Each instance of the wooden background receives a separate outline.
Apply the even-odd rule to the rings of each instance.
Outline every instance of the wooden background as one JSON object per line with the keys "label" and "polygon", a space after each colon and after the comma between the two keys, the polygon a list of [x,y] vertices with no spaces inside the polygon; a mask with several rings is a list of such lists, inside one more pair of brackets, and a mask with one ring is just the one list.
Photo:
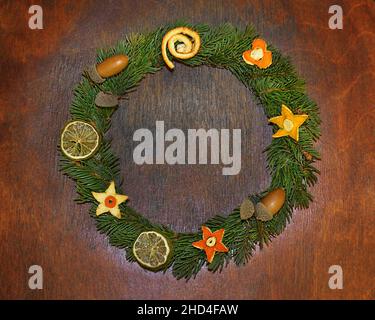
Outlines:
{"label": "wooden background", "polygon": [[[374,93],[375,5],[373,1],[272,1],[268,0],[242,1],[99,1],[37,1],[44,8],[44,30],[29,30],[28,23],[30,1],[1,1],[0,31],[0,208],[0,298],[52,299],[160,299],[310,299],[375,298],[374,282],[375,272],[374,245],[375,181],[375,97]],[[84,66],[93,62],[96,48],[110,46],[130,32],[142,32],[182,17],[189,21],[216,24],[228,21],[241,27],[250,22],[269,41],[291,56],[299,72],[307,80],[309,93],[321,107],[322,137],[317,146],[322,155],[320,181],[313,191],[315,201],[308,210],[297,211],[291,224],[268,248],[257,252],[249,264],[241,268],[231,265],[220,274],[213,275],[205,270],[190,282],[178,281],[169,274],[153,274],[125,261],[122,251],[109,246],[105,237],[97,233],[93,222],[87,213],[88,207],[75,205],[74,182],[58,173],[57,144],[60,130],[67,119],[73,89]],[[263,189],[269,182],[263,150],[271,140],[271,128],[249,92],[228,72],[204,68],[190,69],[178,64],[174,73],[164,70],[144,80],[138,90],[130,95],[116,114],[110,134],[114,139],[113,145],[121,160],[124,188],[131,199],[131,204],[151,219],[168,224],[180,231],[196,230],[203,221],[217,213],[226,213],[239,203],[246,194]],[[238,176],[221,176],[221,166],[134,166],[132,159],[132,133],[139,128],[154,128],[155,120],[164,120],[167,128],[241,128],[243,144],[242,169]],[[34,264],[42,265],[44,272],[44,290],[28,290],[28,267]],[[328,25],[330,4],[340,4],[344,11],[344,30],[329,30]],[[328,289],[329,267],[336,264],[341,265],[344,273],[344,290]]]}

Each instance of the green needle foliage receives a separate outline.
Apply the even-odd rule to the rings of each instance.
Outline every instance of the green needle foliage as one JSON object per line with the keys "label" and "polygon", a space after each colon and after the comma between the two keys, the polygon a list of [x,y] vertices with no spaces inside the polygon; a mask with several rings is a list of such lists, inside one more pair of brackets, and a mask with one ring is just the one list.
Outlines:
{"label": "green needle foliage", "polygon": [[[170,261],[163,266],[162,271],[172,268],[172,273],[177,279],[194,277],[206,263],[205,252],[193,247],[192,242],[202,239],[201,232],[185,234],[174,232],[167,227],[149,221],[133,209],[124,204],[120,206],[123,218],[118,219],[110,215],[102,215],[96,218],[95,211],[98,204],[92,195],[92,191],[103,192],[113,179],[119,187],[121,183],[118,157],[113,154],[110,144],[104,136],[110,126],[110,120],[115,108],[98,108],[93,101],[99,91],[112,93],[122,97],[134,89],[146,75],[154,73],[164,66],[160,50],[162,39],[166,32],[178,26],[189,26],[200,34],[202,45],[197,55],[188,60],[176,60],[192,67],[204,65],[230,70],[255,96],[269,118],[280,114],[281,105],[285,104],[295,113],[309,114],[309,118],[300,128],[300,141],[296,142],[288,137],[273,139],[266,151],[269,171],[272,177],[272,182],[268,189],[257,195],[248,195],[253,202],[257,202],[268,192],[281,186],[286,192],[286,202],[277,215],[270,221],[262,222],[253,217],[244,221],[240,219],[239,208],[235,208],[228,216],[217,216],[207,221],[205,225],[214,230],[225,228],[223,243],[229,248],[229,253],[217,253],[212,263],[208,265],[208,269],[213,272],[220,271],[232,259],[236,265],[243,265],[248,261],[257,245],[261,247],[270,243],[271,239],[280,234],[290,220],[294,208],[307,208],[312,198],[307,188],[316,183],[318,171],[312,164],[320,156],[313,146],[320,134],[320,121],[318,107],[306,94],[304,81],[298,77],[289,59],[285,57],[273,46],[268,47],[273,53],[273,63],[267,70],[247,65],[242,58],[242,53],[250,48],[253,40],[259,36],[251,26],[241,31],[228,23],[213,28],[205,24],[191,25],[181,21],[162,27],[151,33],[132,35],[121,41],[113,48],[98,51],[97,59],[98,63],[115,54],[126,54],[129,58],[129,65],[123,72],[108,79],[101,85],[95,84],[85,75],[75,90],[70,112],[72,119],[85,121],[94,125],[103,138],[98,152],[90,159],[78,162],[70,160],[62,154],[61,161],[61,170],[77,182],[78,203],[91,203],[90,215],[95,219],[98,230],[108,236],[111,245],[124,249],[128,261],[136,261],[132,251],[133,243],[141,232],[152,230],[159,232],[168,238],[172,247]],[[304,154],[311,154],[310,161]]]}

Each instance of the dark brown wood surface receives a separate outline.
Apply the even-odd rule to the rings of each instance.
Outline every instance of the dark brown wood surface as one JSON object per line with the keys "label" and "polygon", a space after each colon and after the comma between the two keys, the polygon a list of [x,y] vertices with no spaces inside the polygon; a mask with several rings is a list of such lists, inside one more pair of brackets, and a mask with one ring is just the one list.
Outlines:
{"label": "dark brown wood surface", "polygon": [[[0,21],[0,201],[0,298],[53,299],[75,298],[164,299],[250,299],[375,298],[374,220],[375,200],[375,97],[374,93],[375,5],[373,1],[333,1],[344,8],[344,30],[328,29],[328,9],[332,1],[232,1],[202,0],[193,1],[39,1],[44,10],[44,30],[28,29],[28,9],[32,1],[2,1]],[[176,281],[168,271],[166,275],[147,272],[137,265],[127,263],[122,251],[109,246],[106,238],[98,233],[87,212],[88,206],[74,204],[75,193],[74,182],[59,174],[57,147],[60,130],[67,119],[73,89],[84,66],[93,62],[96,48],[110,46],[129,33],[146,31],[179,18],[194,22],[206,22],[214,25],[228,21],[241,27],[251,22],[265,38],[291,57],[301,76],[307,80],[309,94],[321,107],[322,137],[317,146],[323,156],[318,165],[322,175],[313,190],[315,201],[308,210],[296,211],[291,225],[269,247],[257,252],[247,266],[239,268],[231,264],[220,274],[212,274],[204,270],[193,281]],[[144,80],[136,92],[132,93],[115,115],[110,133],[115,151],[120,155],[125,190],[133,206],[149,218],[167,224],[180,231],[197,230],[202,222],[217,213],[227,213],[249,193],[263,190],[269,182],[263,150],[271,141],[271,128],[266,125],[266,119],[250,93],[228,72],[206,68],[191,69],[178,64],[174,73],[164,70]],[[167,128],[241,128],[243,144],[242,169],[238,176],[223,177],[219,165],[183,166],[152,165],[137,167],[132,160],[132,133],[139,128],[154,128],[156,120],[164,120]],[[34,264],[42,266],[44,273],[44,290],[28,289],[28,267]],[[328,267],[341,264],[344,274],[344,290],[330,290],[328,286]]]}

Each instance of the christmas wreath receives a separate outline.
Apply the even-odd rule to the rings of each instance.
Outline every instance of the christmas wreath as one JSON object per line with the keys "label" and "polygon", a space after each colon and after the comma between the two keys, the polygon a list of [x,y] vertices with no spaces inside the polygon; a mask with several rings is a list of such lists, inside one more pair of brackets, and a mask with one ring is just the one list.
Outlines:
{"label": "christmas wreath", "polygon": [[[259,37],[251,25],[241,31],[229,24],[213,27],[203,24],[174,23],[162,27],[151,33],[133,35],[118,43],[115,47],[98,52],[96,64],[88,67],[74,93],[74,98],[70,109],[71,119],[63,128],[59,147],[61,151],[61,170],[77,182],[78,203],[91,203],[90,215],[95,219],[98,230],[108,236],[110,244],[125,250],[127,260],[138,262],[142,267],[155,271],[165,271],[171,267],[174,277],[188,279],[196,275],[206,263],[209,271],[220,271],[232,258],[236,265],[246,264],[257,245],[261,247],[282,232],[291,217],[294,208],[307,208],[312,197],[307,188],[316,183],[318,171],[312,164],[320,157],[312,145],[319,137],[319,111],[317,106],[306,94],[303,80],[299,78],[289,59],[281,55],[278,50]],[[146,75],[158,72],[165,64],[170,70],[175,67],[173,60],[192,66],[206,65],[231,71],[257,98],[274,128],[272,143],[266,148],[268,168],[273,180],[267,190],[246,197],[241,204],[226,216],[216,216],[208,220],[199,231],[192,233],[178,233],[165,226],[151,222],[128,205],[128,198],[122,191],[118,157],[112,152],[110,143],[105,137],[111,118],[119,103],[119,99],[135,88]]]}

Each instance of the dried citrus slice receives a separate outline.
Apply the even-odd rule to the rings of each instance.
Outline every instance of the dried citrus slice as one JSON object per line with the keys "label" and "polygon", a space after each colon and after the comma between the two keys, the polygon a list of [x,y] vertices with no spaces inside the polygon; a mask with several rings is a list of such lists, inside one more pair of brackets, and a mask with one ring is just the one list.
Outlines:
{"label": "dried citrus slice", "polygon": [[94,127],[90,124],[86,122],[80,121],[72,121],[66,124],[61,135],[61,149],[64,154],[69,158],[73,160],[83,160],[88,158],[94,154],[97,150],[99,146],[100,140],[99,134]]}
{"label": "dried citrus slice", "polygon": [[150,269],[157,269],[164,265],[167,262],[170,251],[170,247],[168,242],[166,238],[162,235],[154,231],[147,231],[140,234],[136,240],[133,245],[133,251],[134,255],[139,263],[143,266]]}

